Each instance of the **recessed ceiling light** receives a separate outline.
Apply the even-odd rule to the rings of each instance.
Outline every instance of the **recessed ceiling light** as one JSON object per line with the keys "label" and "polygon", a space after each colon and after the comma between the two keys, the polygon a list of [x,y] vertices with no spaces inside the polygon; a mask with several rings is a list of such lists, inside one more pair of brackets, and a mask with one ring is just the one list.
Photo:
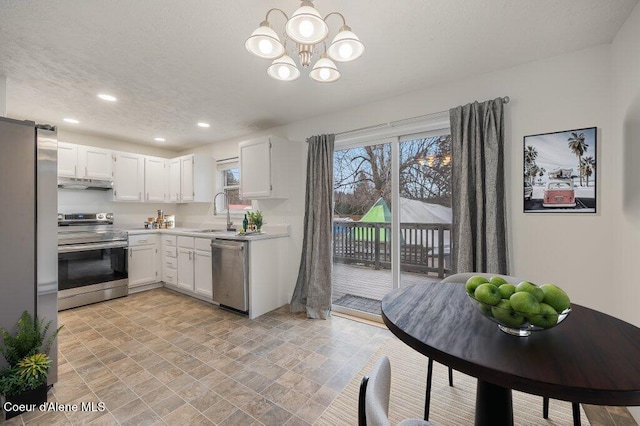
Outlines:
{"label": "recessed ceiling light", "polygon": [[107,94],[98,94],[98,97],[103,100],[111,102],[113,102],[117,101],[117,98],[111,95]]}
{"label": "recessed ceiling light", "polygon": [[78,120],[71,118],[64,118],[63,120],[66,122],[74,124],[78,124],[79,122]]}
{"label": "recessed ceiling light", "polygon": [[165,142],[165,138],[159,137],[155,137],[154,140],[158,142]]}
{"label": "recessed ceiling light", "polygon": [[209,128],[210,126],[210,124],[205,122],[199,122],[196,124],[200,127],[205,128]]}

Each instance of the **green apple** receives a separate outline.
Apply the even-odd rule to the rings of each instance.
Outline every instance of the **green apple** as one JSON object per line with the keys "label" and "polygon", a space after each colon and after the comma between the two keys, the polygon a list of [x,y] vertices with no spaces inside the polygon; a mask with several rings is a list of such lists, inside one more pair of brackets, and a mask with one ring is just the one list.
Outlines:
{"label": "green apple", "polygon": [[535,284],[528,281],[521,281],[516,287],[516,292],[520,292],[523,291],[528,292],[535,296],[538,302],[542,302],[544,298],[544,294],[542,290]]}
{"label": "green apple", "polygon": [[524,316],[520,315],[513,311],[510,301],[507,299],[502,299],[496,306],[492,307],[491,311],[494,317],[501,323],[507,326],[511,327],[515,327],[521,325],[524,321]]}
{"label": "green apple", "polygon": [[512,308],[518,313],[525,315],[525,316],[529,315],[538,314],[540,311],[540,303],[533,294],[525,291],[516,291],[509,299]]}
{"label": "green apple", "polygon": [[492,313],[493,306],[487,305],[482,303],[478,303],[477,305],[480,311],[486,316],[491,317],[493,316]]}
{"label": "green apple", "polygon": [[482,276],[476,275],[474,275],[468,279],[465,285],[466,290],[469,295],[473,296],[476,288],[480,285],[484,283],[488,283],[489,281],[488,279]]}
{"label": "green apple", "polygon": [[500,292],[503,299],[509,299],[511,295],[515,293],[516,289],[516,287],[512,284],[507,283],[500,285],[498,288]]}
{"label": "green apple", "polygon": [[548,304],[544,303],[540,303],[540,312],[536,315],[532,315],[528,317],[528,321],[532,324],[544,328],[548,328],[552,327],[557,324],[558,318],[558,314],[555,308]]}
{"label": "green apple", "polygon": [[499,287],[503,284],[507,284],[508,282],[507,280],[499,276],[492,276],[489,281],[490,283],[495,285],[495,286]]}
{"label": "green apple", "polygon": [[474,295],[475,299],[485,304],[490,305],[496,305],[502,298],[500,293],[498,289],[495,285],[489,283],[485,283],[479,285],[475,290]]}
{"label": "green apple", "polygon": [[550,284],[545,284],[540,287],[544,294],[543,302],[551,306],[559,313],[566,309],[570,307],[570,300],[568,296],[562,289],[555,285],[548,283]]}

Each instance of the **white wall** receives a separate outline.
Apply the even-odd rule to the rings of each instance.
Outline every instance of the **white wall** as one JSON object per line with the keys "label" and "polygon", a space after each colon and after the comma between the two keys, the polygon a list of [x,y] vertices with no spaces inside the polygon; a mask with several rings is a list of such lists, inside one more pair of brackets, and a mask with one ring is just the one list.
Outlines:
{"label": "white wall", "polygon": [[6,94],[7,78],[3,76],[0,76],[0,117],[6,117]]}
{"label": "white wall", "polygon": [[[451,83],[346,110],[216,144],[200,149],[209,150],[216,158],[231,153],[238,141],[270,133],[303,143],[304,139],[314,134],[338,132],[444,110],[476,100],[484,100],[509,95],[512,101],[506,106],[505,122],[506,148],[506,169],[511,251],[511,273],[528,278],[538,283],[553,282],[565,288],[575,302],[607,312],[615,311],[610,293],[602,291],[602,283],[611,281],[613,256],[612,249],[611,224],[615,207],[612,203],[613,195],[609,188],[614,186],[611,163],[615,153],[612,149],[611,114],[611,52],[609,44]],[[523,136],[591,126],[598,126],[598,172],[598,214],[524,214],[522,196]]]}
{"label": "white wall", "polygon": [[[613,181],[619,183],[608,188],[614,195],[614,203],[615,207],[611,229],[613,236],[613,243],[611,248],[613,255],[612,269],[614,273],[612,279],[601,283],[615,296],[612,314],[637,325],[640,324],[640,312],[637,305],[640,300],[640,287],[638,283],[640,272],[640,170],[638,163],[640,156],[640,52],[637,46],[640,35],[640,5],[636,5],[632,13],[612,44],[613,93],[613,136],[611,142],[614,155],[612,169]],[[640,407],[629,407],[636,420],[640,423]]]}

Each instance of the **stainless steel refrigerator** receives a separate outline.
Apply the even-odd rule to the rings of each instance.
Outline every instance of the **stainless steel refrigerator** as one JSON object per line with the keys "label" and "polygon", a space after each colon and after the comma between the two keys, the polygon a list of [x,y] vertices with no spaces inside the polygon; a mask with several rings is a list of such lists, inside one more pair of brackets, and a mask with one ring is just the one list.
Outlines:
{"label": "stainless steel refrigerator", "polygon": [[[57,133],[54,127],[37,125],[31,121],[21,121],[0,117],[0,325],[14,333],[17,322],[23,311],[27,310],[34,316],[53,321],[49,331],[57,329],[57,292],[58,288],[57,259]],[[57,344],[49,351],[53,362],[49,376],[49,384],[57,382]],[[0,368],[6,362],[0,358]]]}

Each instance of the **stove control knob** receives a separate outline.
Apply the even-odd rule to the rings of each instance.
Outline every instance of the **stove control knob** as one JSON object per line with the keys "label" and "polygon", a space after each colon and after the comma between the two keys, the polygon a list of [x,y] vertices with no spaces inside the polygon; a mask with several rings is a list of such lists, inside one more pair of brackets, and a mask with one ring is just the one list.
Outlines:
{"label": "stove control knob", "polygon": [[109,220],[113,220],[113,213],[108,213],[106,216],[107,219]]}
{"label": "stove control knob", "polygon": [[97,215],[97,219],[99,220],[103,220],[105,217],[106,216],[102,213],[101,213]]}
{"label": "stove control knob", "polygon": [[64,219],[64,215],[60,213],[59,212],[57,216],[58,220],[59,221],[65,220]]}

